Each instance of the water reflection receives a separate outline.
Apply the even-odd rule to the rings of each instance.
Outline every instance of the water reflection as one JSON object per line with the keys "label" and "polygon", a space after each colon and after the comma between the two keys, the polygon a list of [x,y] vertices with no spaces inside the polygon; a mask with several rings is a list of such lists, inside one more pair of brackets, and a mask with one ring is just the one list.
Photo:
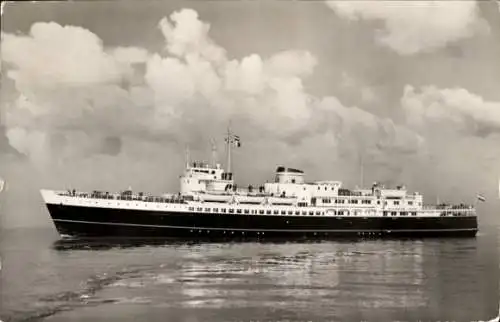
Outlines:
{"label": "water reflection", "polygon": [[[117,282],[113,286],[118,288],[133,289],[147,288],[149,294],[156,294],[157,300],[168,306],[204,309],[226,307],[238,308],[258,306],[263,307],[285,307],[293,303],[294,309],[308,311],[312,310],[333,311],[340,307],[351,307],[360,310],[384,307],[391,308],[425,307],[429,303],[423,288],[425,280],[423,272],[423,243],[383,242],[370,241],[355,243],[280,244],[213,244],[181,245],[176,248],[177,255],[150,272]],[[168,299],[165,303],[165,285],[168,285]],[[159,249],[172,247],[170,245],[162,245]],[[135,293],[131,296],[140,296]]]}
{"label": "water reflection", "polygon": [[[378,320],[437,320],[450,317],[456,321],[469,312],[477,311],[478,282],[487,283],[486,272],[482,269],[477,240],[350,240],[292,243],[277,242],[255,243],[227,243],[171,241],[117,240],[50,240],[49,246],[38,241],[27,244],[24,235],[20,234],[18,239],[9,246],[18,254],[21,247],[40,268],[34,270],[32,265],[15,266],[25,280],[34,277],[29,284],[41,286],[26,288],[11,282],[2,286],[24,297],[22,315],[55,314],[53,322],[71,320],[62,310],[85,311],[92,316],[92,307],[112,319],[126,309],[152,310],[161,316],[169,312],[178,312],[171,318],[188,315],[194,316],[193,321],[220,321],[220,314],[224,314],[225,320],[240,320],[244,317],[255,320]],[[7,313],[19,307],[19,300],[7,302]],[[158,319],[145,314],[144,319]]]}

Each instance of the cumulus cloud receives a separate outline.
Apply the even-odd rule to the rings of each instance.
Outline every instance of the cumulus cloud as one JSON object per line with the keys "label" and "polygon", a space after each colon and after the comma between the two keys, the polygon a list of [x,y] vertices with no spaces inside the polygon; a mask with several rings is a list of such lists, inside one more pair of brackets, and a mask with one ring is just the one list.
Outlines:
{"label": "cumulus cloud", "polygon": [[14,63],[17,68],[9,72],[9,77],[15,80],[19,86],[34,87],[83,86],[99,82],[103,83],[116,81],[120,76],[120,68],[114,59],[103,51],[101,40],[95,34],[81,27],[68,26],[64,27],[52,22],[50,23],[34,23],[28,36],[21,36],[9,34],[2,34],[2,47],[1,51],[3,60],[8,63]]}
{"label": "cumulus cloud", "polygon": [[392,49],[402,55],[408,55],[432,51],[447,46],[447,44],[488,31],[488,24],[481,18],[476,1],[464,1],[446,0],[444,1],[329,1],[325,3],[340,16],[350,20],[364,20],[382,22],[384,27],[377,32],[376,37],[377,42]]}
{"label": "cumulus cloud", "polygon": [[186,9],[174,12],[170,17],[171,22],[166,17],[161,20],[159,24],[161,30],[167,42],[166,49],[172,54],[179,57],[194,55],[200,56],[210,62],[222,62],[226,60],[226,53],[224,49],[216,45],[208,35],[210,29],[210,25],[199,20],[198,13],[191,9]]}
{"label": "cumulus cloud", "polygon": [[[1,51],[8,68],[8,76],[13,80],[20,95],[16,100],[7,103],[7,136],[12,146],[46,169],[63,164],[65,177],[81,175],[84,181],[99,168],[117,174],[109,164],[139,164],[135,170],[149,168],[164,172],[166,159],[173,171],[164,174],[174,183],[182,164],[184,145],[188,143],[195,152],[206,152],[210,135],[220,139],[230,119],[234,130],[244,138],[248,150],[234,152],[246,159],[264,155],[251,165],[253,169],[241,168],[239,174],[242,181],[255,181],[254,170],[268,171],[274,164],[289,161],[300,166],[328,170],[337,161],[340,170],[334,174],[346,178],[360,169],[351,162],[366,150],[382,160],[387,151],[392,151],[392,164],[400,156],[418,152],[422,147],[421,138],[414,132],[356,107],[345,106],[335,97],[315,97],[307,92],[304,80],[313,73],[318,61],[312,52],[290,49],[263,56],[254,53],[238,59],[229,59],[226,51],[209,37],[210,25],[200,20],[197,13],[190,9],[182,9],[162,19],[158,26],[165,39],[165,52],[157,53],[134,47],[106,48],[97,35],[80,27],[59,25],[55,23],[34,23],[28,35],[3,34]],[[128,178],[118,175],[113,180],[122,182]],[[136,178],[147,190],[146,180]],[[365,99],[372,99],[370,92],[365,92]],[[157,178],[153,171],[148,180]],[[77,165],[81,171],[73,171]]]}
{"label": "cumulus cloud", "polygon": [[481,97],[462,88],[440,89],[434,86],[427,86],[418,91],[412,86],[405,86],[404,94],[402,98],[402,104],[407,116],[408,123],[418,128],[427,127],[431,125],[438,126],[446,126],[450,129],[463,132],[469,135],[475,135],[481,133],[481,129],[500,133],[500,102],[494,102],[486,101]]}
{"label": "cumulus cloud", "polygon": [[427,181],[430,190],[437,191],[447,191],[448,197],[457,199],[469,197],[463,193],[474,193],[470,190],[483,191],[497,191],[497,179],[500,172],[500,102],[487,101],[478,95],[461,88],[439,88],[435,86],[425,86],[420,89],[407,85],[400,102],[405,115],[407,126],[422,135],[426,140],[425,154],[421,156],[424,161],[415,170],[429,174]]}

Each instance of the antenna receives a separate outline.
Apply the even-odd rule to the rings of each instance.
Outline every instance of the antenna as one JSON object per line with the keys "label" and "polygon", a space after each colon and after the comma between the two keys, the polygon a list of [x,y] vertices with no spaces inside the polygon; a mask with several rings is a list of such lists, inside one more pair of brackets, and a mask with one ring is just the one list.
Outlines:
{"label": "antenna", "polygon": [[214,138],[211,138],[211,142],[212,156],[212,163],[213,167],[216,167],[217,161],[217,148],[216,143]]}
{"label": "antenna", "polygon": [[187,169],[190,165],[190,153],[189,146],[186,146],[185,156],[186,160],[186,167]]}
{"label": "antenna", "polygon": [[364,160],[363,153],[361,152],[359,152],[360,171],[360,188],[363,189],[364,185]]}

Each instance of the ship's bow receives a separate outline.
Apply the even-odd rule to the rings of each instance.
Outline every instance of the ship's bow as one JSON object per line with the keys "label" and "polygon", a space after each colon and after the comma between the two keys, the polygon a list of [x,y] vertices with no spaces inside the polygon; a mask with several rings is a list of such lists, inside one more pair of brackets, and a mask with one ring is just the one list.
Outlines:
{"label": "ship's bow", "polygon": [[52,221],[59,234],[62,236],[70,235],[65,228],[61,226],[57,220],[60,208],[64,207],[62,196],[59,195],[57,191],[46,189],[41,189],[40,192],[45,205],[48,211]]}

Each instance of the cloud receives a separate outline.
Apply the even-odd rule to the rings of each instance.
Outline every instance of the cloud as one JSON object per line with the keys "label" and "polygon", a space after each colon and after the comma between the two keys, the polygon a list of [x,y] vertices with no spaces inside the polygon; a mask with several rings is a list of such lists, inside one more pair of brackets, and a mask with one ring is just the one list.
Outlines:
{"label": "cloud", "polygon": [[419,89],[409,85],[405,89],[401,101],[401,105],[406,118],[405,124],[426,139],[425,154],[421,155],[422,163],[414,170],[429,174],[425,179],[430,190],[439,191],[446,191],[451,199],[467,198],[466,193],[474,193],[473,191],[482,191],[497,192],[497,179],[500,172],[500,102],[487,101],[478,95],[461,88],[439,88],[435,86],[425,86]]}
{"label": "cloud", "polygon": [[31,28],[29,36],[20,36],[9,34],[2,34],[2,46],[1,50],[2,58],[6,63],[13,63],[17,68],[9,72],[9,77],[15,80],[17,85],[22,86],[53,87],[62,86],[84,86],[98,82],[103,83],[116,81],[120,76],[120,67],[111,56],[103,52],[101,40],[94,34],[84,28],[71,26],[61,26],[56,23],[35,23]]}
{"label": "cloud", "polygon": [[349,20],[356,20],[381,21],[385,27],[377,31],[376,38],[378,43],[389,48],[402,55],[410,55],[425,52],[430,52],[462,39],[488,31],[487,22],[481,18],[476,1],[462,1],[446,0],[444,1],[328,1],[325,3],[340,16]]}
{"label": "cloud", "polygon": [[127,64],[142,63],[146,62],[148,58],[148,51],[142,48],[132,47],[120,47],[113,49],[112,54],[115,60],[118,62],[126,63]]}
{"label": "cloud", "polygon": [[432,124],[434,126],[448,126],[448,129],[452,129],[468,135],[477,135],[483,130],[500,133],[500,102],[494,102],[486,101],[481,97],[462,88],[440,89],[434,86],[427,86],[418,91],[412,86],[405,86],[404,94],[402,98],[402,106],[406,113],[408,123],[417,128],[428,127]]}
{"label": "cloud", "polygon": [[210,25],[199,20],[198,13],[190,8],[174,12],[170,17],[170,21],[165,17],[160,21],[159,26],[167,42],[166,48],[168,52],[176,56],[181,57],[192,55],[196,55],[211,62],[223,62],[227,59],[225,50],[214,43],[208,35],[210,29]]}
{"label": "cloud", "polygon": [[[185,146],[189,144],[195,154],[207,151],[210,137],[221,138],[229,120],[249,149],[235,151],[235,160],[259,158],[251,166],[242,168],[239,174],[242,181],[254,181],[256,170],[265,173],[275,164],[288,161],[301,166],[328,171],[336,162],[343,171],[336,173],[345,177],[360,170],[352,163],[365,148],[381,159],[388,149],[394,154],[389,163],[397,162],[397,157],[418,152],[422,145],[418,135],[411,131],[356,107],[344,106],[335,96],[315,97],[308,92],[304,83],[319,63],[313,53],[303,50],[288,49],[266,56],[253,53],[241,58],[229,59],[226,51],[209,37],[210,26],[200,20],[197,13],[190,9],[183,9],[163,18],[158,26],[165,39],[165,52],[157,53],[136,47],[106,48],[98,36],[83,28],[52,23],[35,23],[28,35],[2,34],[2,54],[8,67],[8,75],[19,93],[17,100],[5,102],[7,135],[11,145],[24,154],[45,173],[60,171],[59,175],[49,176],[44,180],[60,180],[71,177],[85,183],[94,172],[111,171],[107,179],[116,182],[141,182],[147,188],[145,179],[125,177],[109,164],[118,163],[125,168],[127,162],[137,170],[160,172],[172,180],[174,189]],[[167,159],[172,170],[165,171]],[[109,184],[101,177],[100,184]],[[371,99],[368,91],[364,97]]]}

